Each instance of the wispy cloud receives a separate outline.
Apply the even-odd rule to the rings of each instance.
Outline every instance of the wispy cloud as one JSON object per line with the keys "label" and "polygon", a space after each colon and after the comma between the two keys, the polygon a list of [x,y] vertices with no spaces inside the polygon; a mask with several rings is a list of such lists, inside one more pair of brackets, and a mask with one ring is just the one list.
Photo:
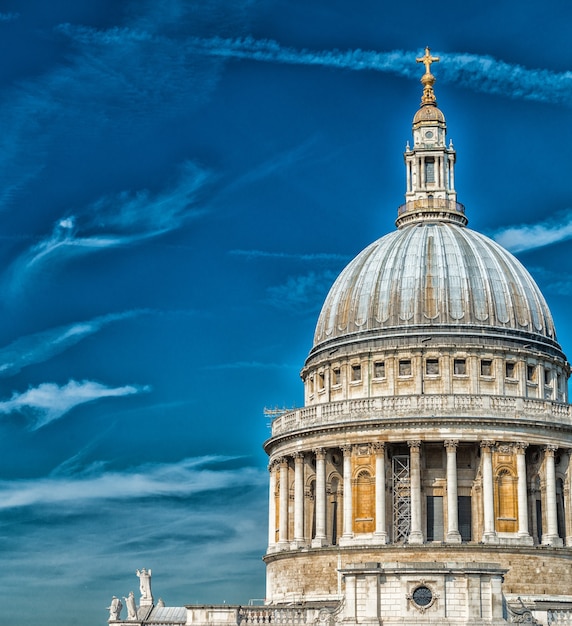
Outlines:
{"label": "wispy cloud", "polygon": [[150,390],[150,387],[139,387],[130,385],[112,388],[93,381],[84,381],[78,382],[71,379],[66,385],[60,386],[54,383],[43,383],[22,393],[14,393],[9,400],[0,401],[0,414],[9,414],[17,412],[23,414],[28,421],[28,430],[35,431],[60,418],[77,406],[107,397],[118,397],[136,394]]}
{"label": "wispy cloud", "polygon": [[200,205],[201,195],[211,178],[209,172],[189,162],[183,165],[181,173],[175,184],[154,195],[146,189],[135,192],[122,192],[116,195],[103,197],[77,213],[60,218],[49,235],[26,251],[15,261],[9,272],[9,282],[12,290],[20,288],[46,264],[52,265],[68,261],[78,256],[112,248],[129,245],[157,237],[180,227],[184,222],[204,215],[207,210]]}
{"label": "wispy cloud", "polygon": [[567,211],[543,221],[535,224],[526,224],[504,228],[497,231],[493,234],[493,238],[501,245],[513,252],[520,252],[535,249],[571,239],[572,237],[572,211]]}
{"label": "wispy cloud", "polygon": [[[209,602],[239,602],[251,597],[263,597],[264,567],[260,559],[266,539],[264,510],[267,496],[267,470],[253,466],[250,459],[210,456],[179,460],[172,463],[147,463],[112,472],[102,464],[95,464],[80,475],[62,475],[12,481],[0,480],[0,508],[3,512],[2,535],[11,537],[2,554],[11,564],[9,575],[2,577],[4,591],[10,595],[20,593],[22,579],[33,594],[35,603],[65,606],[71,594],[80,595],[82,610],[106,620],[106,595],[126,595],[137,583],[134,570],[143,566],[153,568],[153,588],[156,599],[161,595],[169,606],[180,606],[197,600]],[[23,622],[21,608],[10,605],[3,614],[6,623],[33,624],[33,619]],[[229,555],[240,564],[240,577],[228,569]],[[42,568],[37,567],[38,554],[42,559]],[[98,593],[86,593],[86,589],[97,589]],[[46,571],[58,574],[46,577]],[[189,574],[188,562],[194,563]],[[75,539],[70,549],[70,536]]]}
{"label": "wispy cloud", "polygon": [[142,310],[133,310],[120,313],[109,314],[88,320],[49,329],[45,331],[25,336],[0,349],[0,376],[4,377],[13,375],[19,372],[22,368],[32,364],[43,362],[63,352],[87,337],[96,333],[108,324],[128,319],[149,312]]}
{"label": "wispy cloud", "polygon": [[313,271],[303,275],[289,277],[285,284],[269,287],[267,291],[270,303],[277,308],[282,308],[296,312],[308,312],[316,310],[322,303],[326,294],[337,276],[337,273],[330,270],[320,272]]}
{"label": "wispy cloud", "polygon": [[81,507],[93,500],[109,500],[114,501],[150,497],[186,496],[202,492],[226,489],[249,485],[263,485],[267,478],[265,473],[252,467],[231,468],[225,467],[239,457],[209,456],[189,458],[173,463],[163,463],[147,464],[129,468],[123,471],[108,471],[103,463],[96,463],[86,469],[80,474],[65,475],[61,472],[43,478],[24,480],[0,481],[0,509],[8,509],[24,506],[31,506],[65,502],[70,506]]}
{"label": "wispy cloud", "polygon": [[[414,61],[421,51],[396,50],[384,52],[369,50],[319,50],[297,49],[283,46],[274,40],[247,38],[207,38],[191,37],[181,43],[185,53],[220,58],[246,59],[269,63],[331,67],[356,71],[374,71],[391,73],[407,77],[417,77],[419,72]],[[496,94],[512,98],[555,103],[571,107],[572,97],[572,72],[553,72],[549,70],[527,68],[521,65],[508,63],[490,56],[456,52],[441,53],[433,51],[442,58],[435,71],[441,82],[452,83],[480,92]],[[154,37],[144,30],[132,29],[113,29],[102,31],[84,27],[71,27],[61,26],[62,31],[83,44],[113,46],[126,41],[151,41]]]}
{"label": "wispy cloud", "polygon": [[[145,31],[139,31],[129,27],[99,31],[93,29],[93,38],[82,37],[81,33],[89,30],[80,26],[62,25],[55,31],[72,42],[65,63],[51,66],[50,70],[4,90],[0,97],[0,116],[5,124],[0,142],[0,209],[4,209],[14,201],[16,194],[48,166],[50,157],[60,152],[62,143],[88,155],[90,147],[97,143],[105,133],[129,137],[147,129],[151,118],[157,120],[162,114],[171,119],[179,112],[186,115],[206,101],[219,79],[222,60],[191,54],[181,43],[182,36],[199,29],[187,19],[192,9],[180,2],[178,8],[169,13],[152,9],[153,19],[144,19]],[[0,12],[3,21],[13,21],[19,14]],[[173,17],[177,12],[179,16],[178,23]],[[130,25],[138,21],[134,15]],[[98,176],[93,168],[89,173]]]}
{"label": "wispy cloud", "polygon": [[296,253],[278,252],[255,250],[242,250],[238,249],[229,251],[229,254],[251,260],[256,260],[264,258],[302,261],[306,261],[310,262],[314,261],[323,262],[321,261],[345,262],[351,260],[352,256],[333,253]]}
{"label": "wispy cloud", "polygon": [[[512,98],[555,103],[571,107],[572,99],[572,72],[554,72],[543,69],[531,69],[515,64],[510,64],[487,55],[449,52],[441,55],[441,62],[435,71],[440,81],[457,84],[476,91],[497,94]],[[188,40],[187,45],[198,53],[211,56],[227,58],[240,58],[273,63],[322,66],[359,71],[367,70],[391,73],[407,77],[418,76],[415,60],[419,52],[396,50],[387,52],[369,51],[360,49],[344,51],[316,51],[285,47],[273,40],[257,40],[252,38],[236,39],[213,38],[209,39],[197,39]]]}
{"label": "wispy cloud", "polygon": [[10,22],[19,19],[20,15],[19,13],[15,12],[0,12],[0,22]]}

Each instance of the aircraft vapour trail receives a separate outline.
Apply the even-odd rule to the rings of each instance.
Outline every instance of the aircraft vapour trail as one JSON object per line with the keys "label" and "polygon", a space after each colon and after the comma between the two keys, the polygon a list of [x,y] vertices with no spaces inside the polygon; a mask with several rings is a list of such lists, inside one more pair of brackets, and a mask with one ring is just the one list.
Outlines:
{"label": "aircraft vapour trail", "polygon": [[[554,72],[544,69],[530,69],[520,65],[510,64],[487,55],[480,55],[464,53],[434,53],[440,56],[440,65],[434,69],[440,81],[446,83],[453,83],[479,92],[496,94],[516,99],[556,103],[569,106],[572,99],[572,72]],[[397,50],[386,52],[371,51],[358,49],[345,51],[314,51],[284,47],[272,40],[257,40],[252,38],[236,39],[210,38],[188,40],[187,44],[194,52],[206,55],[275,63],[332,67],[357,71],[375,71],[391,73],[407,77],[417,77],[419,72],[415,62],[417,52]]]}

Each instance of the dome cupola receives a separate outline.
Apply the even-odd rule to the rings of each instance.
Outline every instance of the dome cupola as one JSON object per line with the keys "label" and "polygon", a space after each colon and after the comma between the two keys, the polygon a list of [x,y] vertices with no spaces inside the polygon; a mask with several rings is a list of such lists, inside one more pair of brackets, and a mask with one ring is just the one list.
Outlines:
{"label": "dome cupola", "polygon": [[399,207],[396,225],[399,227],[425,220],[433,220],[448,221],[463,225],[467,224],[463,206],[457,202],[455,187],[454,167],[456,155],[452,142],[446,146],[446,123],[444,114],[438,107],[433,87],[436,79],[431,72],[431,64],[439,61],[439,57],[433,57],[427,47],[424,56],[416,60],[425,65],[425,73],[422,77],[423,93],[420,107],[413,119],[413,149],[407,144],[404,156],[406,167],[406,186],[405,203]]}

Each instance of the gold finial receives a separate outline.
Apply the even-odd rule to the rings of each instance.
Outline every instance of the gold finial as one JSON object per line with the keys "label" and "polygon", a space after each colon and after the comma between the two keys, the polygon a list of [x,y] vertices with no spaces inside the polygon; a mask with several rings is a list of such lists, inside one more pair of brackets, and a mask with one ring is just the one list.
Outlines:
{"label": "gold finial", "polygon": [[431,72],[431,64],[434,62],[439,62],[441,58],[432,56],[430,52],[430,48],[426,47],[424,56],[416,59],[417,62],[425,64],[425,73],[420,80],[424,87],[423,93],[421,101],[421,106],[430,104],[431,105],[436,105],[436,98],[433,90],[433,86],[436,80],[434,76]]}

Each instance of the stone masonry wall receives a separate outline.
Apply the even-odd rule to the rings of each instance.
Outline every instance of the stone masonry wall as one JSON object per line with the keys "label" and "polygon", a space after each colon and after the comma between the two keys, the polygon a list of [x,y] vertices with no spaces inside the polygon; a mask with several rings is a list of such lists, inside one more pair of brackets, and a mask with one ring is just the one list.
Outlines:
{"label": "stone masonry wall", "polygon": [[503,593],[522,595],[571,595],[572,549],[541,547],[504,548],[500,546],[464,545],[460,548],[445,545],[410,546],[385,546],[374,549],[358,548],[327,548],[275,554],[265,557],[267,565],[267,601],[274,602],[335,599],[342,590],[338,569],[356,563],[383,562],[477,562],[496,563],[509,570],[503,585]]}

